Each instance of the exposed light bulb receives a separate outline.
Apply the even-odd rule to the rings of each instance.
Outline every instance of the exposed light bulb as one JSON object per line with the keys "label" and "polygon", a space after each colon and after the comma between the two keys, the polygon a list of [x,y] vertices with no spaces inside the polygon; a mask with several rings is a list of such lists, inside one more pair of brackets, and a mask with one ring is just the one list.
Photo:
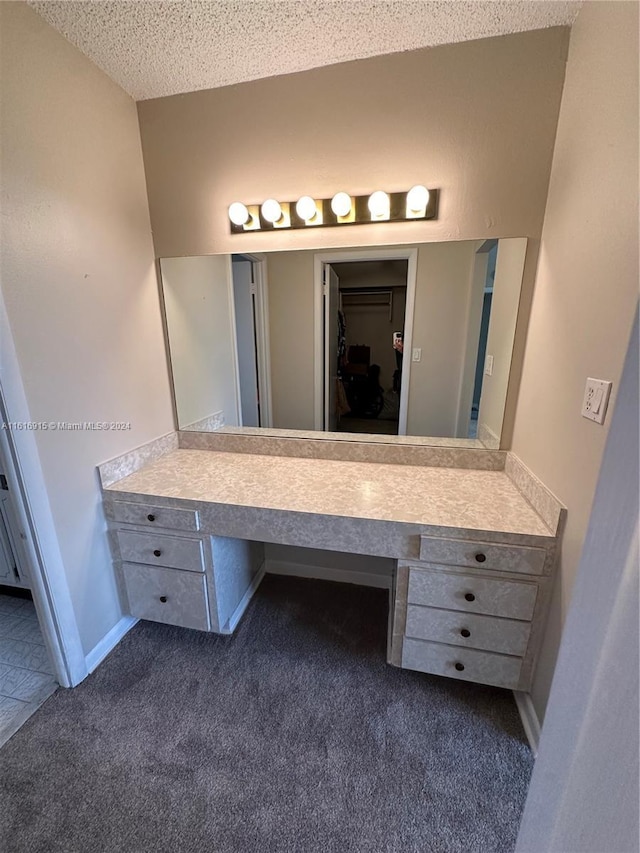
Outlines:
{"label": "exposed light bulb", "polygon": [[352,202],[350,195],[345,192],[340,192],[333,196],[331,203],[331,208],[334,214],[338,217],[345,217],[351,212]]}
{"label": "exposed light bulb", "polygon": [[306,222],[314,218],[317,212],[316,202],[313,198],[307,195],[300,198],[296,204],[296,212],[299,217]]}
{"label": "exposed light bulb", "polygon": [[424,185],[415,185],[407,192],[407,208],[412,213],[420,213],[426,209],[429,199],[429,191]]}
{"label": "exposed light bulb", "polygon": [[229,218],[232,223],[238,226],[242,226],[246,224],[250,217],[249,211],[245,205],[239,202],[233,202],[228,209]]}
{"label": "exposed light bulb", "polygon": [[278,222],[282,215],[282,208],[279,202],[274,199],[268,199],[261,205],[261,212],[264,219],[271,224]]}
{"label": "exposed light bulb", "polygon": [[373,217],[379,218],[382,217],[389,217],[390,203],[389,195],[385,191],[378,190],[371,194],[368,201],[368,207]]}

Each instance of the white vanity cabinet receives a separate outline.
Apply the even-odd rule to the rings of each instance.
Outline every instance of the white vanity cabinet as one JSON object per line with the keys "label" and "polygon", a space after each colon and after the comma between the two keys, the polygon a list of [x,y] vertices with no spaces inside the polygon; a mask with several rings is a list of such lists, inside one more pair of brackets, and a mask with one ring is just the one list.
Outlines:
{"label": "white vanity cabinet", "polygon": [[309,447],[309,457],[292,454],[291,440],[257,438],[238,448],[237,435],[213,434],[198,439],[212,445],[212,449],[188,448],[167,449],[161,440],[157,457],[141,464],[139,450],[128,460],[134,470],[124,475],[120,459],[102,466],[104,497],[123,608],[133,616],[214,632],[231,633],[263,575],[265,543],[383,559],[395,569],[388,629],[388,661],[395,666],[523,691],[529,689],[544,628],[564,511],[557,499],[515,459],[503,456],[481,458],[459,451],[439,456],[439,449],[381,448],[349,442],[329,442],[325,448]]}
{"label": "white vanity cabinet", "polygon": [[225,537],[211,536],[201,531],[198,511],[130,501],[106,500],[105,511],[110,524],[110,539],[123,608],[134,617],[205,631],[232,633],[262,576],[264,559],[262,546],[257,543]]}
{"label": "white vanity cabinet", "polygon": [[389,652],[389,662],[404,668],[524,691],[529,689],[547,607],[555,553],[553,549],[528,544],[498,543],[467,539],[461,540],[422,536],[419,553],[422,560],[399,561],[395,579],[392,630]]}

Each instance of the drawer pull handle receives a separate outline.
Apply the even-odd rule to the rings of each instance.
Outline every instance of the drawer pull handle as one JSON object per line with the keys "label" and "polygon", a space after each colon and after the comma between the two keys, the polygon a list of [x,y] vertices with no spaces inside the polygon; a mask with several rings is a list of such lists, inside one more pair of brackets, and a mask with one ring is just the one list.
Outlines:
{"label": "drawer pull handle", "polygon": [[463,663],[459,662],[456,662],[454,666],[457,671],[464,671],[465,667]]}
{"label": "drawer pull handle", "polygon": [[159,597],[160,602],[163,603],[167,603],[168,598],[164,595],[163,595]]}
{"label": "drawer pull handle", "polygon": [[156,516],[153,514],[148,514],[147,517],[148,521],[153,522],[155,521]]}
{"label": "drawer pull handle", "polygon": [[467,592],[464,597],[466,601],[471,602],[475,601],[475,596],[473,593]]}
{"label": "drawer pull handle", "polygon": [[475,554],[475,560],[479,563],[484,563],[486,560],[486,556],[483,552],[479,552]]}
{"label": "drawer pull handle", "polygon": [[460,635],[465,638],[471,637],[470,636],[470,632],[468,629],[464,628],[460,630]]}
{"label": "drawer pull handle", "polygon": [[162,552],[160,549],[155,549],[153,552],[154,556],[159,557],[161,556]]}

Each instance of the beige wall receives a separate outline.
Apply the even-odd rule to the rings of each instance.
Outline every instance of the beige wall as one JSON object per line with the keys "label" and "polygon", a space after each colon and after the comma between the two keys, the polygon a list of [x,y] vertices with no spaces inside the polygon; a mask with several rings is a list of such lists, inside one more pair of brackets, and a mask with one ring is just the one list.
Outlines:
{"label": "beige wall", "polygon": [[573,28],[533,304],[512,449],[569,507],[562,552],[562,562],[543,652],[533,688],[534,702],[541,715],[546,703],[564,617],[570,597],[587,525],[608,427],[582,418],[580,412],[586,377],[590,376],[614,381],[610,411],[615,400],[638,294],[638,6],[634,3],[585,3]]}
{"label": "beige wall", "polygon": [[484,373],[478,419],[479,435],[483,436],[488,429],[491,440],[495,437],[495,448],[499,447],[505,406],[505,397],[511,367],[513,344],[521,292],[521,284],[528,242],[522,238],[499,240],[486,351],[486,355],[493,357],[493,366],[491,376]]}
{"label": "beige wall", "polygon": [[[567,30],[555,28],[379,57],[226,87],[138,103],[156,255],[160,257],[327,246],[394,244],[510,236],[540,236],[566,56]],[[438,221],[257,234],[229,235],[227,208],[232,201],[259,202],[271,196],[290,201],[305,193],[323,197],[345,188],[356,194],[370,192],[379,185],[389,190],[407,189],[418,181],[442,189]]]}
{"label": "beige wall", "polygon": [[460,399],[456,429],[456,437],[462,438],[468,437],[470,424],[475,386],[476,369],[484,301],[484,293],[488,268],[489,250],[480,251],[486,241],[477,241],[472,271],[467,318],[466,340],[460,392]]}
{"label": "beige wall", "polygon": [[161,270],[167,329],[171,353],[171,364],[178,421],[178,425],[183,428],[217,413],[223,414],[225,424],[237,426],[239,406],[236,380],[237,370],[234,350],[235,346],[230,298],[230,258],[225,255],[188,258],[170,258],[161,260]]}
{"label": "beige wall", "polygon": [[422,348],[421,362],[411,364],[407,429],[408,435],[455,436],[463,371],[465,364],[467,325],[476,247],[475,241],[420,245],[418,252],[412,348]]}
{"label": "beige wall", "polygon": [[287,429],[314,429],[314,252],[282,252],[267,254],[267,268],[269,299],[269,319],[272,413],[273,427]]}
{"label": "beige wall", "polygon": [[82,643],[86,654],[121,617],[109,555],[95,465],[173,429],[136,108],[133,100],[23,3],[1,3],[2,55],[2,289],[32,420],[37,421],[129,421],[130,431],[49,431],[36,433],[39,457]]}

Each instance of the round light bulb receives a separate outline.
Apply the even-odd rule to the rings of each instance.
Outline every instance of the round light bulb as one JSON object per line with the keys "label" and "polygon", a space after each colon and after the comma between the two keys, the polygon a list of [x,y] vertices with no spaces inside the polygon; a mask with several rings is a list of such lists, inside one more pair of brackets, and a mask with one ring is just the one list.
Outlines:
{"label": "round light bulb", "polygon": [[264,219],[270,223],[275,223],[282,217],[282,209],[280,203],[274,199],[268,199],[261,205],[261,212]]}
{"label": "round light bulb", "polygon": [[331,208],[334,214],[338,217],[345,217],[350,213],[352,205],[352,200],[349,194],[345,192],[339,192],[331,199]]}
{"label": "round light bulb", "polygon": [[425,209],[429,200],[429,191],[424,185],[416,185],[409,190],[407,194],[407,205],[410,211],[414,213],[417,213]]}
{"label": "round light bulb", "polygon": [[312,219],[316,215],[317,209],[315,200],[309,196],[303,196],[296,202],[296,212],[299,217],[306,222]]}
{"label": "round light bulb", "polygon": [[390,200],[387,193],[383,191],[376,191],[369,197],[368,204],[369,210],[374,217],[388,216],[390,207]]}
{"label": "round light bulb", "polygon": [[245,225],[250,218],[248,209],[245,205],[239,202],[233,202],[228,209],[229,220],[234,224],[238,226]]}

